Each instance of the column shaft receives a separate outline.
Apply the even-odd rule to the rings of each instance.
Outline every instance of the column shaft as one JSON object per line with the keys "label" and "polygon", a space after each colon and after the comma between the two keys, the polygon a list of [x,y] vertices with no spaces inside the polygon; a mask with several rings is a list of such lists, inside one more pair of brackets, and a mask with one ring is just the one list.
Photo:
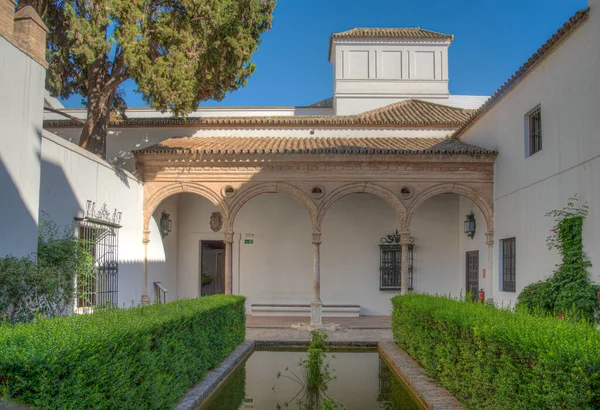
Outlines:
{"label": "column shaft", "polygon": [[148,265],[147,261],[148,257],[147,253],[149,240],[150,231],[144,231],[143,236],[143,285],[141,303],[143,306],[151,304],[151,300],[148,294]]}
{"label": "column shaft", "polygon": [[320,297],[320,256],[321,232],[313,232],[313,239],[313,295],[311,303],[311,327],[318,327],[322,326],[322,303]]}
{"label": "column shaft", "polygon": [[487,274],[487,281],[488,285],[486,291],[486,299],[493,299],[494,286],[493,257],[494,242],[493,237],[494,233],[495,232],[491,231],[486,233],[486,243],[488,246]]}
{"label": "column shaft", "polygon": [[401,294],[404,295],[408,294],[409,288],[408,265],[408,247],[410,243],[410,232],[406,231],[400,233],[401,239],[400,238],[401,250]]}
{"label": "column shaft", "polygon": [[232,254],[233,236],[233,232],[225,232],[225,240],[224,238],[225,246],[225,294],[233,294],[233,283]]}

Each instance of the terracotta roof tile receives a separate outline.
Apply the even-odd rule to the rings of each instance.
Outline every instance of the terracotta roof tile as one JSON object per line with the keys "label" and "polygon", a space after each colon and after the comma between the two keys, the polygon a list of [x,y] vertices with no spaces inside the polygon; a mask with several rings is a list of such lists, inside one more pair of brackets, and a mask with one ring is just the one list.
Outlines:
{"label": "terracotta roof tile", "polygon": [[441,138],[420,138],[386,137],[361,138],[313,137],[308,138],[288,137],[181,137],[168,139],[149,147],[134,152],[138,154],[193,153],[216,155],[238,155],[243,154],[266,155],[295,154],[369,154],[373,155],[390,154],[459,154],[495,156],[495,152],[453,139]]}
{"label": "terracotta roof tile", "polygon": [[328,55],[331,61],[331,53],[334,39],[392,39],[419,40],[453,40],[454,36],[450,34],[446,34],[419,28],[355,28],[345,31],[331,34],[330,39]]}
{"label": "terracotta roof tile", "polygon": [[[285,116],[219,117],[204,117],[183,119],[179,118],[147,118],[119,119],[111,120],[110,125],[114,127],[159,126],[197,126],[208,127],[212,126],[225,127],[251,127],[255,126],[296,127],[329,127],[333,128],[366,126],[373,127],[416,127],[429,126],[455,128],[459,126],[468,119],[472,110],[463,109],[419,100],[409,99],[366,112],[354,115]],[[80,124],[72,121],[58,120],[44,121],[44,126],[50,128],[82,126]]]}
{"label": "terracotta roof tile", "polygon": [[589,8],[578,11],[550,38],[506,81],[498,89],[481,107],[474,112],[466,122],[462,124],[460,128],[455,131],[452,137],[457,138],[486,112],[500,99],[511,90],[516,83],[525,76],[544,58],[553,52],[560,43],[565,39],[589,17]]}

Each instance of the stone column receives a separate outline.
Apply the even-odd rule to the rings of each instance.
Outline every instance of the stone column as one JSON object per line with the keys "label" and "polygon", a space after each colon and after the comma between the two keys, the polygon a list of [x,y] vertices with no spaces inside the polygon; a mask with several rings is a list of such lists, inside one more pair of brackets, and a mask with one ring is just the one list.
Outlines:
{"label": "stone column", "polygon": [[401,255],[401,294],[404,295],[408,294],[409,289],[408,264],[408,247],[410,243],[410,236],[411,236],[409,231],[404,231],[400,233]]}
{"label": "stone column", "polygon": [[322,303],[320,297],[320,254],[321,232],[313,232],[313,237],[312,241],[313,245],[313,295],[311,303],[311,327],[322,327]]}
{"label": "stone column", "polygon": [[494,232],[490,231],[486,233],[486,243],[488,246],[487,274],[486,277],[488,285],[486,289],[486,299],[493,299],[494,286],[493,263],[493,258]]}
{"label": "stone column", "polygon": [[232,257],[233,235],[233,231],[227,231],[224,233],[225,253],[225,294],[233,294],[233,280]]}
{"label": "stone column", "polygon": [[148,294],[148,273],[147,254],[150,232],[149,230],[145,230],[143,234],[143,284],[141,303],[143,306],[150,305],[151,300]]}

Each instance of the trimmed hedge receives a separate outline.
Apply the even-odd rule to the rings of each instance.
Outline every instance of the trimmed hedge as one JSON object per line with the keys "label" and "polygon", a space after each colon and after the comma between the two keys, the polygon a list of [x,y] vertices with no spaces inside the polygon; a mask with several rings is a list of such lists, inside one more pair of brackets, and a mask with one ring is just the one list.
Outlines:
{"label": "trimmed hedge", "polygon": [[394,297],[392,323],[394,337],[399,346],[420,363],[428,374],[450,391],[468,408],[526,409],[531,408],[557,409],[562,408],[600,408],[600,333],[587,323],[573,323],[552,317],[538,317],[523,313],[517,314],[488,305],[465,302],[439,296],[412,294]]}
{"label": "trimmed hedge", "polygon": [[100,311],[93,314],[42,320],[29,324],[0,326],[0,386],[0,391],[20,401],[46,409],[161,409],[172,408],[189,388],[201,380],[209,369],[218,365],[245,337],[245,313],[243,297],[218,295],[130,309]]}

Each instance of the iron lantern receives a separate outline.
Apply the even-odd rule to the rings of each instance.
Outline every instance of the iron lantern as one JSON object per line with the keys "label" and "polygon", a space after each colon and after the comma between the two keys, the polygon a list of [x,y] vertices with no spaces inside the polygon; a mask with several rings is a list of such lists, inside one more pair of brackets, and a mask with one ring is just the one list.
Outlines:
{"label": "iron lantern", "polygon": [[163,239],[166,236],[171,232],[172,228],[172,221],[169,214],[164,210],[163,210],[160,221],[160,232]]}
{"label": "iron lantern", "polygon": [[470,213],[466,215],[466,219],[464,222],[464,231],[467,236],[468,237],[472,239],[474,238],[476,230],[476,223],[475,219],[474,214],[475,213],[471,212]]}

